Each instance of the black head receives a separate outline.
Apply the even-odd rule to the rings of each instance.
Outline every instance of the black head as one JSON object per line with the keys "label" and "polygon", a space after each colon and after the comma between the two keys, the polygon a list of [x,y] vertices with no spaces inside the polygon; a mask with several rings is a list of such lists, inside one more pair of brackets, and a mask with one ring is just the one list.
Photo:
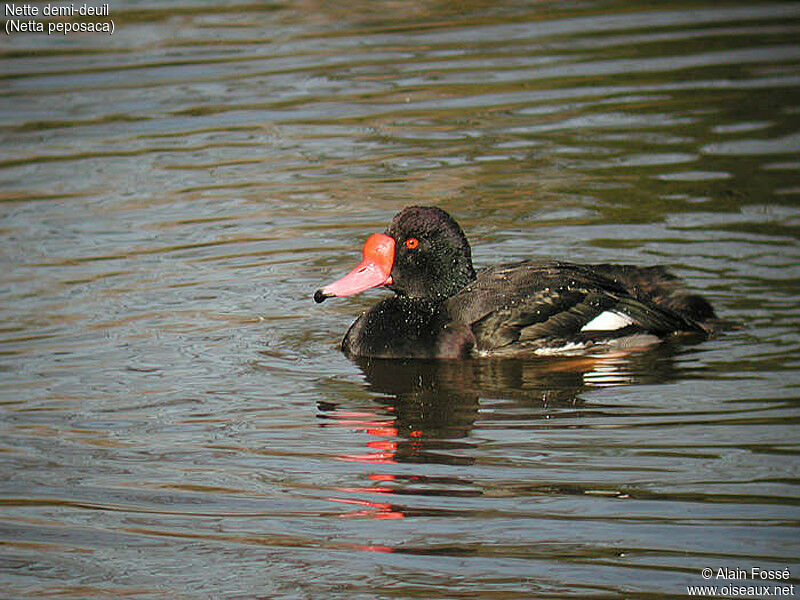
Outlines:
{"label": "black head", "polygon": [[440,301],[453,295],[475,279],[475,272],[472,263],[470,245],[461,228],[446,211],[433,207],[412,206],[406,208],[395,216],[385,233],[395,240],[395,253],[389,288],[402,295]]}

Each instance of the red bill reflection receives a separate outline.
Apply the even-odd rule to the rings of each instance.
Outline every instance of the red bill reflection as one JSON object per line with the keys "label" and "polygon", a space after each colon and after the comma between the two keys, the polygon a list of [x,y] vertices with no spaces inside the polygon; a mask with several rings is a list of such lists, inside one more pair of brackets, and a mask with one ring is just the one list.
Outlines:
{"label": "red bill reflection", "polygon": [[[337,410],[326,414],[330,419],[329,424],[352,429],[354,434],[365,433],[370,437],[365,445],[368,451],[361,453],[348,453],[339,455],[335,458],[341,461],[374,464],[397,464],[396,457],[399,433],[394,424],[394,416],[390,407],[382,407],[374,411],[366,410],[355,411],[347,410]],[[372,519],[400,519],[405,517],[404,513],[391,503],[378,501],[362,497],[372,495],[392,495],[396,492],[391,484],[397,481],[395,475],[388,473],[372,473],[368,475],[369,485],[358,487],[345,487],[335,488],[338,492],[357,495],[359,497],[328,497],[329,501],[360,508],[357,510],[344,512],[338,517],[353,519],[361,518]],[[392,551],[385,549],[379,551]]]}

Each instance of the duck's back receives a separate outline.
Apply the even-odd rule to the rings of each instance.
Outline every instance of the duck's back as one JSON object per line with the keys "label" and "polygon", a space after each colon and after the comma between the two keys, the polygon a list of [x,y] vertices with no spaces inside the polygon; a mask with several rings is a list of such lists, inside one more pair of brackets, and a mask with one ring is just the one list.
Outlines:
{"label": "duck's back", "polygon": [[708,301],[698,294],[690,293],[681,281],[662,266],[641,267],[628,265],[599,264],[590,266],[594,271],[622,286],[635,297],[641,301],[651,303],[680,315],[689,321],[697,324],[707,331],[713,330],[718,322],[714,309]]}
{"label": "duck's back", "polygon": [[638,336],[660,337],[675,332],[700,332],[709,330],[703,323],[714,318],[713,309],[702,297],[686,293],[679,280],[660,267],[643,268],[626,265],[583,265],[561,262],[523,262],[493,267],[479,272],[476,280],[446,302],[447,311],[454,322],[467,324],[474,334],[476,351],[480,353],[513,354],[562,348],[580,348]]}

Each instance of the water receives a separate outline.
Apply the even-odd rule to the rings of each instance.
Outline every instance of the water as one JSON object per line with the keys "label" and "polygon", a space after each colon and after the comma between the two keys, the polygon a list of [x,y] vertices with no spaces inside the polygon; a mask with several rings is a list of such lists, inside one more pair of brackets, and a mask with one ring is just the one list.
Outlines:
{"label": "water", "polygon": [[[800,581],[798,470],[800,402],[800,5],[794,3],[662,4],[592,3],[414,3],[113,3],[114,36],[18,34],[2,37],[0,329],[0,596],[11,598],[644,598],[685,596],[688,585],[766,583],[702,577],[701,568],[789,568],[792,584]],[[381,293],[314,305],[311,294],[356,263],[363,240],[410,203],[436,204],[453,213],[468,233],[478,266],[528,258],[666,264],[743,327],[699,344],[674,344],[630,356],[425,364],[351,363],[336,348],[349,323]]]}

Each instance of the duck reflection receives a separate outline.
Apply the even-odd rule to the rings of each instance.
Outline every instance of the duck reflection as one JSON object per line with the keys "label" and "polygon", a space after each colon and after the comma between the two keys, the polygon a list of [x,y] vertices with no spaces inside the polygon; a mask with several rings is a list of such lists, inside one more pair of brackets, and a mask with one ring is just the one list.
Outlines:
{"label": "duck reflection", "polygon": [[[359,359],[355,361],[364,374],[368,390],[377,394],[375,410],[351,411],[335,403],[320,403],[319,410],[340,424],[358,426],[379,439],[370,444],[371,454],[357,459],[382,462],[442,460],[449,463],[470,462],[470,458],[453,453],[430,455],[432,451],[461,448],[472,445],[466,441],[479,418],[489,419],[509,411],[532,419],[548,417],[548,410],[583,405],[582,393],[592,388],[673,381],[678,375],[673,358],[675,349],[667,344],[646,351],[561,358],[446,360]],[[499,402],[503,408],[494,408]]]}
{"label": "duck reflection", "polygon": [[677,375],[671,347],[663,346],[656,350],[577,357],[516,359],[486,359],[445,361],[361,359],[356,362],[366,377],[367,389],[381,395],[375,401],[387,407],[393,416],[393,428],[399,436],[417,444],[421,440],[453,440],[467,437],[481,414],[489,416],[496,401],[503,402],[504,409],[529,410],[528,417],[546,416],[547,409],[579,406],[583,404],[581,393],[591,388],[672,381]]}
{"label": "duck reflection", "polygon": [[440,361],[363,359],[355,362],[365,375],[367,389],[377,395],[367,408],[361,402],[358,409],[348,408],[348,403],[320,402],[318,411],[326,426],[348,427],[369,434],[364,452],[341,454],[339,460],[384,466],[368,474],[368,483],[362,487],[341,488],[337,491],[357,496],[330,500],[359,507],[342,516],[366,518],[398,518],[420,511],[393,501],[405,495],[479,495],[482,491],[467,478],[429,476],[395,472],[389,465],[403,463],[472,465],[482,438],[476,431],[499,421],[525,420],[533,424],[540,419],[580,417],[580,411],[564,411],[584,406],[582,393],[596,387],[672,381],[687,374],[678,372],[673,359],[674,348],[664,345],[644,352],[574,357],[525,359]]}

